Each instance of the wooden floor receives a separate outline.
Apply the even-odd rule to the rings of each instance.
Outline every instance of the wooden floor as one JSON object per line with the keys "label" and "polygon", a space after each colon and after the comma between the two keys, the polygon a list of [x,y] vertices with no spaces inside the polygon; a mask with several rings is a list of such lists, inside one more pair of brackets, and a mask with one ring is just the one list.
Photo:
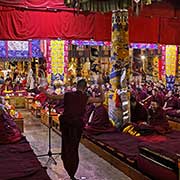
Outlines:
{"label": "wooden floor", "polygon": [[[78,170],[76,176],[78,178],[81,180],[128,180],[132,179],[130,178],[121,171],[120,171],[116,168],[106,161],[104,160],[95,153],[94,153],[84,146],[85,145],[80,144],[79,150],[80,158],[80,162]],[[36,118],[30,111],[23,110],[19,110],[23,113],[24,121],[24,134],[27,138],[31,145],[34,151],[37,155],[46,154],[48,151],[48,128],[42,124],[40,118]],[[60,156],[54,156],[55,159],[58,165],[54,165],[54,164],[50,162],[48,166],[48,173],[52,180],[69,180],[68,176],[65,170],[64,170],[62,161]],[[60,152],[61,148],[61,137],[57,134],[53,130],[51,140],[52,138],[52,152]],[[39,158],[43,166],[46,165],[47,161],[47,157],[42,157],[44,158]]]}

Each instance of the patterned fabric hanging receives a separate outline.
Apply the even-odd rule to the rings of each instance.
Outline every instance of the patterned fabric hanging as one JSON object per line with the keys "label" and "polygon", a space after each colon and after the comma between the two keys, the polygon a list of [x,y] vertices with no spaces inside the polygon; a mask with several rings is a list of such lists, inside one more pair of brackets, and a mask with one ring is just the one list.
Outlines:
{"label": "patterned fabric hanging", "polygon": [[176,74],[176,67],[177,51],[177,47],[173,45],[167,45],[166,48],[166,75],[168,76],[172,75],[175,76]]}
{"label": "patterned fabric hanging", "polygon": [[0,41],[0,58],[5,58],[7,54],[6,49],[6,41]]}
{"label": "patterned fabric hanging", "polygon": [[69,42],[66,40],[64,43],[64,74],[66,75],[68,72],[68,46]]}
{"label": "patterned fabric hanging", "polygon": [[177,47],[174,45],[167,45],[166,48],[166,85],[168,90],[172,90],[174,88],[175,78],[176,72],[176,68],[177,52]]}
{"label": "patterned fabric hanging", "polygon": [[51,66],[52,72],[54,75],[58,74],[62,75],[64,72],[64,41],[56,40],[51,40],[50,44],[51,48]]}
{"label": "patterned fabric hanging", "polygon": [[176,71],[177,72],[176,76],[177,80],[176,78],[177,81],[177,84],[180,84],[180,46],[178,46],[178,59]]}
{"label": "patterned fabric hanging", "polygon": [[41,51],[40,44],[40,40],[32,40],[31,42],[30,40],[31,52],[31,56],[35,58],[42,58],[43,56],[42,52]]}
{"label": "patterned fabric hanging", "polygon": [[159,74],[158,75],[159,67],[159,60],[158,56],[155,56],[153,59],[153,78],[154,80],[158,80],[158,76]]}
{"label": "patterned fabric hanging", "polygon": [[16,57],[17,58],[28,58],[29,56],[29,42],[27,41],[8,41],[7,44],[8,42],[7,46],[8,44],[8,57],[12,58]]}
{"label": "patterned fabric hanging", "polygon": [[135,8],[138,14],[140,8],[144,5],[142,4],[148,5],[154,2],[158,1],[159,2],[163,0],[64,0],[64,4],[69,7],[77,9],[77,10],[90,11],[97,12],[95,11],[102,12],[109,12],[115,10],[124,9],[128,9],[131,5],[131,7],[135,6]]}

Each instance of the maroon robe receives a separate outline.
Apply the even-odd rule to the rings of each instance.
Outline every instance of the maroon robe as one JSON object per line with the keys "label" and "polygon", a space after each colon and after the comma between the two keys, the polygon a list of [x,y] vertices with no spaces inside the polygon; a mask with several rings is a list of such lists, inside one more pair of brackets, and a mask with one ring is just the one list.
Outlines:
{"label": "maroon robe", "polygon": [[13,90],[13,89],[12,85],[9,85],[3,84],[1,88],[1,94],[4,95],[6,93],[3,91],[7,90],[5,91],[9,91]]}
{"label": "maroon robe", "polygon": [[[85,128],[85,130],[91,133],[96,134],[107,132],[111,132],[115,131],[115,129],[112,124],[109,120],[109,116],[106,108],[105,108],[102,104],[98,106],[91,110],[91,111],[93,114],[92,118],[90,122],[88,122],[88,124]],[[91,114],[90,112],[88,119],[88,121]]]}
{"label": "maroon robe", "polygon": [[150,108],[148,112],[149,116],[149,124],[154,127],[154,128],[158,133],[162,133],[163,134],[167,132],[169,132],[170,128],[169,130],[169,125],[167,120],[166,119],[164,110],[160,107],[154,111],[151,109]]}
{"label": "maroon robe", "polygon": [[178,104],[178,99],[174,96],[171,97],[166,100],[167,103],[165,108],[172,108],[170,109],[165,109],[166,116],[167,115],[173,117],[180,117],[180,115],[178,112],[177,114]]}
{"label": "maroon robe", "polygon": [[137,101],[141,101],[147,98],[148,97],[147,93],[143,90],[139,90],[141,89],[137,90],[136,97],[136,98]]}
{"label": "maroon robe", "polygon": [[149,108],[149,107],[151,103],[151,101],[156,100],[157,100],[160,106],[163,107],[164,103],[164,96],[163,98],[162,94],[159,93],[159,94],[149,96],[149,99],[148,97],[144,104],[145,107],[148,108]]}
{"label": "maroon robe", "polygon": [[94,109],[94,105],[92,104],[87,104],[85,111],[85,113],[83,119],[85,125],[89,124],[88,123],[89,118],[91,114]]}
{"label": "maroon robe", "polygon": [[0,144],[4,144],[13,143],[18,141],[22,138],[21,133],[13,119],[7,111],[5,110],[3,105],[0,105]]}
{"label": "maroon robe", "polygon": [[83,121],[83,117],[88,98],[88,96],[80,91],[75,91],[77,92],[69,92],[65,93],[64,98],[64,110],[63,114],[60,118],[61,129],[62,135],[62,160],[65,168],[71,178],[73,178],[77,170],[79,162],[79,158],[78,151],[80,139],[81,139],[82,131],[84,125]]}
{"label": "maroon robe", "polygon": [[14,91],[20,91],[24,90],[24,86],[21,84],[16,84],[14,88]]}
{"label": "maroon robe", "polygon": [[140,121],[144,121],[147,122],[148,114],[146,108],[139,103],[137,102],[136,106],[134,108],[132,105],[130,106],[131,114],[131,122],[132,122],[136,123]]}

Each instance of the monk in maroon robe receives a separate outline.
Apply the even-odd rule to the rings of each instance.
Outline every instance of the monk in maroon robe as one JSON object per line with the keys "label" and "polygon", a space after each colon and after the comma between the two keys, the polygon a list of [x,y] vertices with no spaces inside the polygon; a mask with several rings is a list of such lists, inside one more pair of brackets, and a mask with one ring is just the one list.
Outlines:
{"label": "monk in maroon robe", "polygon": [[166,115],[173,117],[180,117],[180,115],[177,110],[178,110],[178,105],[179,107],[178,102],[178,98],[173,95],[172,91],[169,91],[166,96],[165,101],[163,108],[164,112],[165,110]]}
{"label": "monk in maroon robe", "polygon": [[14,121],[14,120],[6,109],[5,104],[4,106],[4,101],[2,97],[0,97],[0,144],[4,144],[13,143],[19,141],[22,137],[21,133],[19,129]]}
{"label": "monk in maroon robe", "polygon": [[85,93],[87,82],[83,79],[78,81],[77,86],[77,91],[73,92],[68,92],[63,95],[51,95],[42,89],[50,99],[64,99],[64,110],[63,114],[60,118],[60,122],[62,137],[62,159],[64,166],[64,167],[72,180],[77,180],[74,176],[77,170],[79,162],[79,157],[78,153],[79,143],[81,138],[83,127],[84,127],[83,118],[85,111],[86,104],[91,103],[100,103],[104,101],[105,100],[101,85],[101,80],[98,80],[99,84],[99,90],[101,94],[99,97],[88,97],[86,93]]}
{"label": "monk in maroon robe", "polygon": [[8,79],[6,79],[4,83],[1,87],[1,94],[3,94],[3,95],[8,91],[12,91],[13,89],[11,81]]}
{"label": "monk in maroon robe", "polygon": [[148,116],[147,110],[146,109],[143,105],[138,102],[134,96],[131,96],[130,103],[131,120],[131,122],[136,123],[138,123],[144,121],[142,122],[147,122]]}
{"label": "monk in maroon robe", "polygon": [[162,107],[164,104],[164,96],[163,98],[162,94],[159,93],[157,88],[154,88],[152,91],[152,95],[148,96],[146,99],[142,100],[142,103],[144,103],[144,105],[146,108],[150,108],[149,107],[151,103],[151,101],[156,100],[157,100],[159,105]]}
{"label": "monk in maroon robe", "polygon": [[18,82],[15,84],[14,91],[21,91],[25,90],[23,85],[19,82]]}
{"label": "monk in maroon robe", "polygon": [[136,99],[137,101],[141,101],[147,98],[149,96],[147,94],[144,90],[140,88],[136,88]]}
{"label": "monk in maroon robe", "polygon": [[109,119],[109,116],[107,110],[102,103],[95,103],[93,107],[91,109],[91,113],[87,112],[88,114],[89,115],[87,121],[86,119],[87,124],[85,128],[85,130],[93,134],[98,134],[106,132],[111,132],[115,131],[115,129]]}
{"label": "monk in maroon robe", "polygon": [[169,132],[170,128],[169,127],[168,121],[166,120],[165,113],[161,106],[160,105],[158,100],[152,100],[151,103],[150,107],[148,111],[149,119],[148,118],[149,124],[149,125],[153,126],[155,130],[159,133],[165,134],[163,133]]}

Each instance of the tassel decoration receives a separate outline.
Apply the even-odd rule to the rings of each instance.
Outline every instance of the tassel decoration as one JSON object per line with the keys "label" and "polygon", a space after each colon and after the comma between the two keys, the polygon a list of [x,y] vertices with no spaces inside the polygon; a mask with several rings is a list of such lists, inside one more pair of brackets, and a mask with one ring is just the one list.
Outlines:
{"label": "tassel decoration", "polygon": [[132,11],[134,11],[134,0],[132,0],[131,5],[132,3]]}
{"label": "tassel decoration", "polygon": [[142,0],[134,0],[136,4],[136,8],[135,12],[138,17],[139,14],[139,2]]}

